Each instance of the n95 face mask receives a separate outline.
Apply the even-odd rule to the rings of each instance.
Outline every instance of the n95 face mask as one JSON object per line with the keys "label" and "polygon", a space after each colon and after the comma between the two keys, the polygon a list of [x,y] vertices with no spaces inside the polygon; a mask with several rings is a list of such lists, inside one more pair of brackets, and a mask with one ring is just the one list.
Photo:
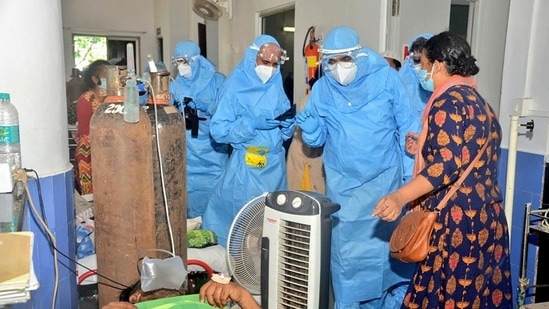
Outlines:
{"label": "n95 face mask", "polygon": [[345,63],[339,62],[332,65],[331,72],[332,76],[342,85],[345,86],[352,82],[355,78],[357,73],[357,68],[355,62],[347,62]]}
{"label": "n95 face mask", "polygon": [[188,64],[179,63],[178,66],[179,75],[184,77],[186,78],[190,78],[192,75],[192,69],[190,65]]}
{"label": "n95 face mask", "polygon": [[264,65],[258,65],[255,67],[255,71],[258,76],[264,85],[270,78],[271,78],[275,71],[276,70],[272,67]]}

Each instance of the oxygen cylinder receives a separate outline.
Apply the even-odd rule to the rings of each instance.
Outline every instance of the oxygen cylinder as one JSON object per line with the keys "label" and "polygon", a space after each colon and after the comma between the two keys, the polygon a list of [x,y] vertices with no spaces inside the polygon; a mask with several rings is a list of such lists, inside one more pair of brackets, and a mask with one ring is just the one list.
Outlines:
{"label": "oxygen cylinder", "polygon": [[[145,249],[156,248],[156,238],[154,193],[153,182],[151,124],[144,110],[139,111],[143,114],[139,122],[132,124],[123,121],[123,102],[118,103],[104,103],[97,108],[90,121],[90,131],[93,171],[95,229],[96,236],[97,272],[128,286],[140,278],[137,266],[138,260]],[[99,276],[99,299],[100,307],[118,299],[119,291],[104,284],[117,285]]]}
{"label": "oxygen cylinder", "polygon": [[[90,133],[92,146],[97,263],[99,273],[129,286],[139,279],[138,260],[144,256],[166,258],[152,253],[147,249],[161,249],[172,251],[171,238],[173,234],[174,253],[181,256],[186,266],[186,228],[185,131],[182,117],[173,105],[157,106],[156,111],[152,105],[147,106],[148,111],[140,107],[139,122],[131,124],[123,121],[123,102],[109,102],[109,96],[105,103],[96,109],[90,124]],[[100,307],[117,298],[120,291],[99,283],[99,295]],[[169,212],[171,235],[166,214],[166,204]],[[99,277],[99,282],[114,284],[105,279]]]}
{"label": "oxygen cylinder", "polygon": [[[186,173],[186,152],[185,127],[183,119],[177,108],[172,105],[155,105],[151,104],[146,106],[149,119],[151,124],[152,148],[152,161],[154,181],[154,192],[157,244],[160,248],[171,251],[169,230],[164,201],[166,197],[172,231],[174,238],[174,253],[181,256],[186,266],[187,256],[186,224],[187,202]],[[160,156],[157,150],[160,149]]]}

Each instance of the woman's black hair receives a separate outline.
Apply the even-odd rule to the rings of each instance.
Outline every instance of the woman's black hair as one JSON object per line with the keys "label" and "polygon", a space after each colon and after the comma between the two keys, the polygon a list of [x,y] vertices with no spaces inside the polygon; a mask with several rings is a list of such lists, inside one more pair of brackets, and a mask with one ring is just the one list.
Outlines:
{"label": "woman's black hair", "polygon": [[430,38],[424,45],[424,53],[431,64],[436,60],[440,62],[444,62],[446,66],[447,72],[451,75],[471,76],[475,75],[479,72],[479,68],[476,64],[476,58],[471,55],[471,50],[470,46],[463,36],[447,31],[438,34]]}
{"label": "woman's black hair", "polygon": [[94,89],[97,85],[94,82],[92,78],[94,76],[98,76],[98,75],[103,67],[110,64],[108,61],[99,59],[101,60],[96,60],[90,64],[84,72],[83,77],[87,89],[85,90],[90,90]]}

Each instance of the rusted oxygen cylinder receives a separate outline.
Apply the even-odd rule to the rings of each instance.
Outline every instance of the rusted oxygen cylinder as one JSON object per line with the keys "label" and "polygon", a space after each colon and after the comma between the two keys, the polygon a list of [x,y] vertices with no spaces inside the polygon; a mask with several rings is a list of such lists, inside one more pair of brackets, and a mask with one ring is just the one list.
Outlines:
{"label": "rusted oxygen cylinder", "polygon": [[[94,216],[95,222],[97,265],[98,273],[128,286],[135,282],[139,277],[137,264],[142,250],[156,247],[156,243],[153,178],[151,125],[145,111],[140,111],[140,122],[132,124],[123,121],[123,103],[105,103],[96,109],[90,121],[90,134],[92,153],[94,196]],[[98,281],[100,307],[117,299],[120,291],[101,283],[118,286],[99,276]]]}
{"label": "rusted oxygen cylinder", "polygon": [[154,194],[157,242],[158,247],[170,251],[171,247],[166,211],[165,198],[168,202],[167,204],[174,241],[174,250],[177,255],[181,256],[186,266],[187,256],[186,222],[187,204],[186,171],[186,146],[184,121],[175,106],[166,104],[157,104],[155,109],[155,104],[148,104],[146,107],[151,126],[154,186]]}
{"label": "rusted oxygen cylinder", "polygon": [[[116,97],[109,103],[109,96],[103,105],[98,107],[91,119],[90,128],[94,190],[94,207],[96,235],[96,246],[98,273],[128,286],[139,280],[138,259],[146,255],[164,258],[146,250],[155,249],[172,250],[170,235],[166,218],[164,195],[166,196],[174,242],[174,251],[186,261],[186,210],[185,151],[178,152],[181,146],[167,144],[163,141],[176,141],[176,137],[165,138],[164,135],[173,134],[177,130],[171,127],[184,125],[173,121],[164,123],[159,122],[160,157],[167,162],[175,160],[170,154],[174,153],[182,163],[163,163],[165,195],[163,192],[157,148],[155,123],[151,124],[148,113],[141,107],[139,122],[131,124],[123,121],[123,99]],[[99,276],[99,307],[117,299],[120,291],[101,283],[118,286]],[[164,115],[163,108],[157,108],[157,114]],[[177,171],[171,171],[179,164],[184,166]]]}

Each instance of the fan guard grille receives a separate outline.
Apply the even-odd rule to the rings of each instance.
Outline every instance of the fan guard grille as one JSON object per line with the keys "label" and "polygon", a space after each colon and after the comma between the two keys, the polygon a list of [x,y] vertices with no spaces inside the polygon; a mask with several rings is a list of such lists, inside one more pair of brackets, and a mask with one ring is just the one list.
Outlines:
{"label": "fan guard grille", "polygon": [[214,21],[219,19],[223,13],[220,8],[214,0],[193,0],[192,5],[193,11],[198,15],[205,19]]}
{"label": "fan guard grille", "polygon": [[237,282],[249,290],[254,295],[260,294],[261,280],[261,245],[265,205],[266,193],[248,202],[238,213],[233,221],[232,225],[229,232],[227,250],[230,271]]}

